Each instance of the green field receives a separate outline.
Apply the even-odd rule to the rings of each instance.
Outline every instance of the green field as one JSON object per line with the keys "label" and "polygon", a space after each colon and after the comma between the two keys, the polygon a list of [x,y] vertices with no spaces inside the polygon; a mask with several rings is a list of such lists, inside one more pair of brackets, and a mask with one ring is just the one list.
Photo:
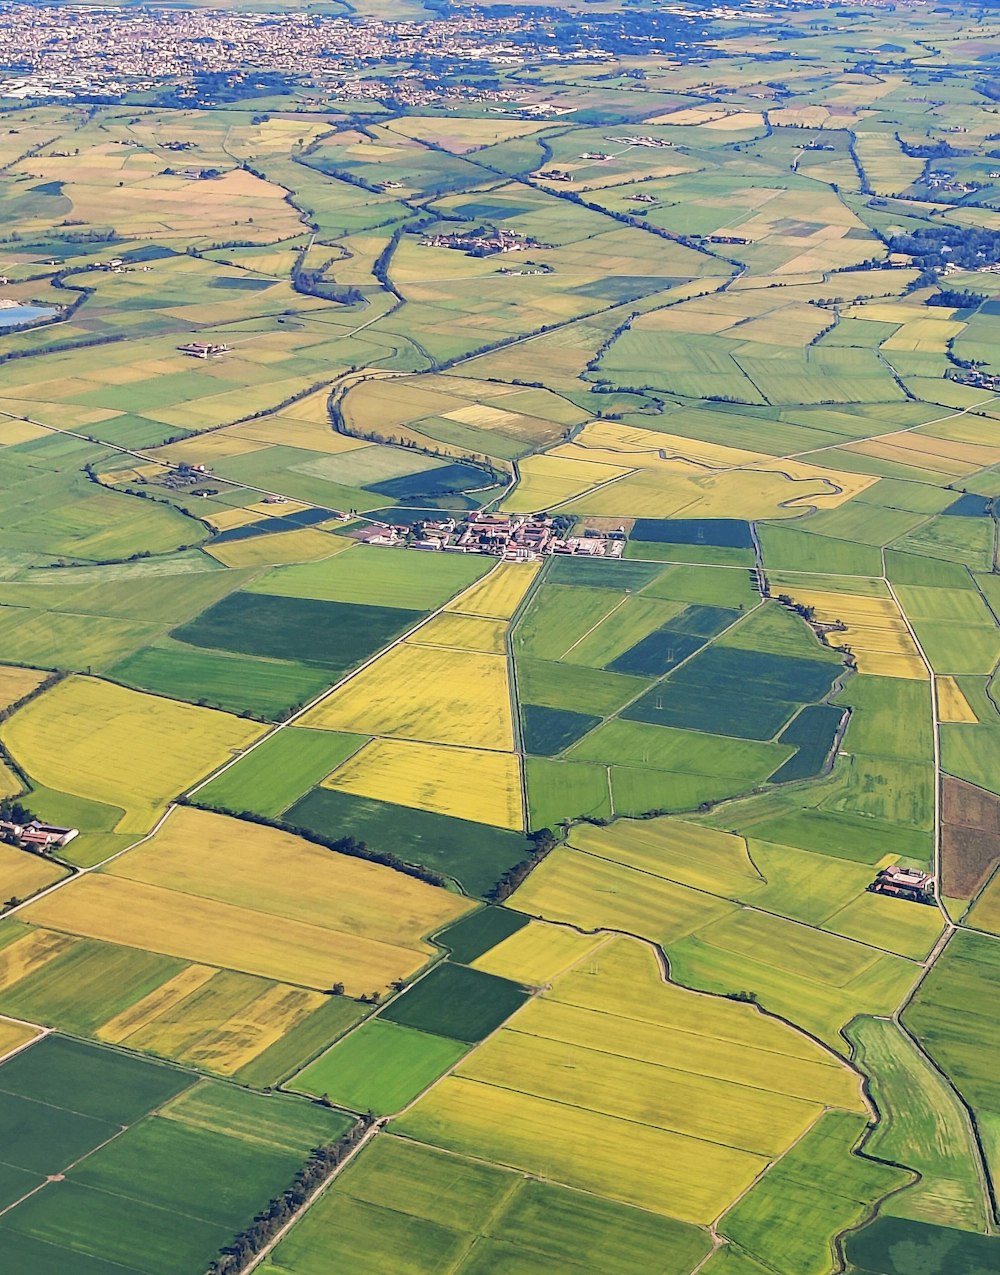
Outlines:
{"label": "green field", "polygon": [[250,810],[257,814],[276,817],[317,784],[363,744],[364,737],[292,727],[275,734],[233,766],[197,791],[198,802],[220,809],[235,811]]}
{"label": "green field", "polygon": [[380,1018],[364,1024],[294,1079],[295,1088],[318,1096],[325,1095],[337,1104],[361,1112],[371,1111],[380,1115],[391,1114],[410,1102],[462,1056],[466,1047],[458,1041],[401,1026]]}
{"label": "green field", "polygon": [[461,965],[446,963],[439,965],[383,1011],[381,1019],[462,1042],[476,1042],[490,1034],[523,1003],[527,992],[516,984]]}

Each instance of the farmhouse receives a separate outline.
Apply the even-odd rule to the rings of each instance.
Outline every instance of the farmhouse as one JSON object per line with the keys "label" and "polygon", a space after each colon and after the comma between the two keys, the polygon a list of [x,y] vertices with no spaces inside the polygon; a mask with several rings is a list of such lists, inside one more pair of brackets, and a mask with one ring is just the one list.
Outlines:
{"label": "farmhouse", "polygon": [[78,829],[47,824],[34,820],[22,825],[11,821],[0,820],[0,835],[23,846],[43,850],[63,847],[79,835]]}
{"label": "farmhouse", "polygon": [[870,892],[889,895],[920,903],[933,904],[935,900],[935,884],[932,874],[913,869],[904,868],[897,865],[890,865],[880,871],[875,880],[867,887]]}
{"label": "farmhouse", "polygon": [[228,352],[230,348],[229,344],[213,342],[191,342],[177,347],[179,351],[192,357],[203,359]]}

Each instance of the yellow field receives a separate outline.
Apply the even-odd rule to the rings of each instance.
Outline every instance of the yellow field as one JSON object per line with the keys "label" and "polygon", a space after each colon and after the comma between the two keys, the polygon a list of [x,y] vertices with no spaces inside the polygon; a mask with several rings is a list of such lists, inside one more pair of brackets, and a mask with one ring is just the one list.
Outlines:
{"label": "yellow field", "polygon": [[625,820],[604,827],[582,824],[572,827],[569,844],[593,855],[665,877],[696,889],[714,892],[720,880],[725,880],[730,890],[744,892],[764,885],[763,879],[752,863],[743,837],[671,818],[639,821]]}
{"label": "yellow field", "polygon": [[148,950],[320,990],[342,980],[349,995],[357,995],[414,973],[424,962],[424,955],[406,948],[326,928],[112,876],[93,873],[27,907],[23,919],[55,930]]}
{"label": "yellow field", "polygon": [[375,739],[363,747],[322,783],[324,787],[499,827],[522,830],[523,822],[519,758],[515,754],[399,740]]}
{"label": "yellow field", "polygon": [[28,1025],[0,1018],[0,1059],[24,1045],[39,1034]]}
{"label": "yellow field", "polygon": [[632,467],[619,464],[605,464],[583,459],[567,459],[561,456],[546,454],[525,457],[519,464],[521,478],[518,486],[503,500],[502,509],[514,513],[534,512],[548,508],[582,495],[595,487],[629,473]]}
{"label": "yellow field", "polygon": [[120,807],[124,812],[116,831],[145,833],[169,800],[262,734],[265,727],[227,714],[138,692],[89,678],[74,676],[64,680],[19,711],[1,728],[3,741],[30,776],[45,786]]}
{"label": "yellow field", "polygon": [[955,679],[949,676],[941,676],[936,679],[936,686],[938,702],[938,712],[940,720],[947,723],[975,723],[979,721]]}
{"label": "yellow field", "polygon": [[0,798],[18,796],[22,791],[24,786],[18,775],[13,771],[7,763],[0,759]]}
{"label": "yellow field", "polygon": [[303,717],[300,724],[313,727],[509,751],[513,748],[513,728],[506,657],[403,644],[387,652]]}
{"label": "yellow field", "polygon": [[33,691],[49,674],[43,671],[12,666],[0,666],[0,709],[5,709]]}
{"label": "yellow field", "polygon": [[521,562],[501,561],[496,567],[448,605],[446,610],[466,615],[505,620],[511,619],[542,565],[538,562]]}
{"label": "yellow field", "polygon": [[[471,1151],[528,1172],[696,1223],[708,1223],[744,1190],[748,1180],[786,1150],[829,1107],[865,1111],[858,1077],[807,1037],[752,1008],[667,984],[650,945],[618,936],[583,951],[584,936],[576,936],[577,962],[467,1058],[393,1127],[448,1149]],[[498,953],[522,937],[546,928],[530,925],[499,946]]]}
{"label": "yellow field", "polygon": [[247,509],[236,508],[206,515],[204,520],[219,531],[224,531],[250,525],[263,519],[266,515]]}
{"label": "yellow field", "polygon": [[73,945],[73,940],[62,934],[31,931],[0,950],[0,990],[4,990],[41,967]]}
{"label": "yellow field", "polygon": [[271,988],[231,1017],[219,1023],[217,1027],[188,1048],[179,1052],[178,1057],[182,1061],[230,1075],[250,1062],[323,1004],[327,998],[318,992],[278,985]]}
{"label": "yellow field", "polygon": [[22,900],[68,874],[65,869],[40,857],[0,843],[0,901],[5,901],[13,897]]}
{"label": "yellow field", "polygon": [[518,910],[547,919],[573,924],[587,930],[614,929],[641,934],[662,943],[676,940],[737,909],[733,903],[642,872],[560,847],[547,856],[515,894],[512,903]]}
{"label": "yellow field", "polygon": [[815,619],[821,623],[843,622],[845,630],[831,632],[829,640],[832,645],[846,645],[854,652],[859,673],[893,676],[921,680],[929,675],[896,603],[890,598],[874,597],[823,590],[793,584],[786,587],[796,602],[813,608]]}
{"label": "yellow field", "polygon": [[540,987],[554,979],[607,940],[601,937],[583,935],[572,930],[531,920],[527,925],[480,957],[472,963],[474,968],[530,986]]}
{"label": "yellow field", "polygon": [[507,625],[505,621],[454,613],[442,613],[426,623],[406,641],[412,644],[448,647],[497,655],[504,654]]}
{"label": "yellow field", "polygon": [[590,460],[613,465],[658,469],[666,465],[661,451],[720,468],[740,465],[770,459],[766,454],[656,431],[652,431],[608,421],[588,423],[574,438],[572,443],[565,443],[551,450],[547,455],[576,460]]}
{"label": "yellow field", "polygon": [[226,566],[235,568],[262,565],[275,565],[320,560],[350,547],[351,542],[341,537],[312,528],[301,529],[231,541],[214,546],[210,542],[204,550]]}
{"label": "yellow field", "polygon": [[749,1185],[768,1163],[767,1158],[640,1124],[453,1076],[446,1077],[392,1127],[397,1131],[441,1147],[457,1150],[696,1224],[709,1224]]}
{"label": "yellow field", "polygon": [[184,897],[197,895],[261,913],[406,947],[429,954],[434,950],[423,937],[466,912],[471,905],[457,896],[377,864],[337,854],[285,832],[192,808],[178,807],[152,839],[111,863],[107,873],[179,892]]}
{"label": "yellow field", "polygon": [[188,996],[209,982],[218,972],[215,968],[192,964],[147,995],[103,1024],[96,1033],[98,1039],[113,1044],[123,1044],[133,1034],[176,1006]]}

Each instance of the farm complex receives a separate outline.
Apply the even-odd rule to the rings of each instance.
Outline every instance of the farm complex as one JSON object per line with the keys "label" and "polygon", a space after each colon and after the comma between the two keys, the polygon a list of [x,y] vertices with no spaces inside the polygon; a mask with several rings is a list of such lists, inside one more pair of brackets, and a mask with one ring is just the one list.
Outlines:
{"label": "farm complex", "polygon": [[25,5],[0,2],[0,1215],[0,1269],[29,1275],[993,1275],[1000,1258],[1000,10],[959,0],[715,5],[608,0],[466,5],[454,0]]}

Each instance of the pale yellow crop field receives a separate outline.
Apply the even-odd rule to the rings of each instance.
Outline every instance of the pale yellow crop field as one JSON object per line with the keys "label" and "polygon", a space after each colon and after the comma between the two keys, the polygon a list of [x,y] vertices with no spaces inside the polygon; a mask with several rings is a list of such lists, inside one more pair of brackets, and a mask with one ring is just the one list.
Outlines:
{"label": "pale yellow crop field", "polygon": [[[601,1016],[592,1015],[593,1045],[546,1036],[544,1001],[536,1018],[541,1030],[538,1035],[521,1030],[520,1016],[472,1053],[456,1068],[456,1075],[499,1089],[512,1089],[548,1101],[620,1118],[771,1159],[781,1153],[823,1113],[822,1102],[776,1092],[757,1075],[755,1084],[741,1084],[739,1078],[721,1079],[689,1069],[679,1041],[664,1042],[669,1051],[650,1060],[628,1054],[628,1024],[604,1024],[605,1036],[600,1038]],[[772,1073],[779,1074],[780,1060],[772,1060]]]}
{"label": "pale yellow crop field", "polygon": [[246,508],[234,508],[206,514],[204,520],[219,531],[225,531],[251,525],[263,519],[265,515]]}
{"label": "pale yellow crop field", "polygon": [[711,1223],[756,1177],[768,1163],[768,1158],[599,1113],[580,1109],[450,1075],[433,1088],[410,1112],[392,1124],[394,1130],[442,1147],[468,1153],[574,1187],[697,1224]]}
{"label": "pale yellow crop field", "polygon": [[566,848],[557,848],[536,868],[512,898],[512,906],[531,915],[573,924],[587,930],[614,929],[643,935],[662,943],[674,941],[738,909],[730,902],[651,875]]}
{"label": "pale yellow crop field", "polygon": [[831,624],[840,622],[846,626],[843,630],[831,632],[829,638],[831,645],[848,645],[855,656],[859,673],[896,676],[914,680],[927,678],[927,671],[899,608],[893,599],[838,592],[791,584],[786,587],[796,602],[813,608],[815,619],[821,623]]}
{"label": "pale yellow crop field", "polygon": [[536,512],[578,497],[596,487],[629,473],[631,466],[619,464],[605,464],[583,459],[570,459],[550,454],[528,456],[519,463],[520,482],[503,501],[502,509],[514,513]]}
{"label": "pale yellow crop field", "polygon": [[17,712],[3,727],[0,734],[6,746],[31,777],[46,786],[124,809],[116,831],[145,833],[172,798],[260,736],[266,727],[225,713],[145,694],[90,678],[74,676],[64,680]]}
{"label": "pale yellow crop field", "polygon": [[0,949],[0,990],[5,990],[43,966],[73,945],[74,940],[62,934],[33,930]]}
{"label": "pale yellow crop field", "polygon": [[327,997],[319,992],[279,984],[270,988],[236,1013],[220,1022],[217,1027],[177,1054],[181,1061],[207,1068],[225,1075],[231,1075],[257,1057],[325,1003]]}
{"label": "pale yellow crop field", "polygon": [[0,1059],[26,1044],[39,1034],[34,1029],[26,1024],[0,1018]]}
{"label": "pale yellow crop field", "polygon": [[447,647],[498,655],[505,653],[506,622],[477,616],[444,612],[428,621],[406,641],[411,644]]}
{"label": "pale yellow crop field", "polygon": [[320,560],[350,547],[351,541],[313,528],[302,528],[296,530],[229,541],[218,545],[206,544],[205,551],[227,567],[237,568],[266,565],[275,565]]}
{"label": "pale yellow crop field", "polygon": [[978,719],[954,677],[940,675],[935,682],[938,702],[938,712],[940,720],[947,723],[976,723]]}
{"label": "pale yellow crop field", "polygon": [[320,990],[342,980],[349,995],[356,996],[416,972],[425,961],[425,954],[408,948],[209,899],[105,874],[86,875],[24,909],[24,920],[64,932],[138,948]]}
{"label": "pale yellow crop field", "polygon": [[460,897],[377,864],[338,854],[279,830],[188,807],[178,807],[152,838],[114,861],[106,870],[112,875],[178,892],[178,900],[190,896],[204,897],[271,916],[309,924],[430,954],[434,950],[423,937],[467,912],[471,905]]}
{"label": "pale yellow crop field", "polygon": [[715,892],[721,879],[725,881],[733,893],[761,887],[765,882],[751,860],[744,837],[672,818],[646,820],[622,820],[604,827],[582,824],[572,827],[569,844],[578,849],[701,890]]}
{"label": "pale yellow crop field", "polygon": [[530,986],[543,986],[591,953],[607,940],[601,936],[584,935],[570,929],[533,920],[471,963],[474,968]]}
{"label": "pale yellow crop field", "polygon": [[520,763],[517,754],[400,740],[375,739],[356,752],[323,782],[323,787],[503,828],[522,830],[524,821],[521,792]]}
{"label": "pale yellow crop field", "polygon": [[771,459],[764,453],[718,444],[673,434],[647,430],[610,421],[596,421],[586,425],[570,443],[564,443],[548,452],[549,456],[561,456],[567,459],[593,460],[601,463],[639,468],[662,468],[666,463],[662,452],[718,468],[736,466]]}
{"label": "pale yellow crop field", "polygon": [[0,666],[0,709],[4,709],[26,696],[45,680],[49,673],[42,671],[12,666]]}
{"label": "pale yellow crop field", "polygon": [[446,611],[487,618],[506,620],[511,619],[539,571],[541,564],[536,561],[529,562],[501,561],[493,570],[448,604]]}
{"label": "pale yellow crop field", "polygon": [[123,1044],[135,1033],[175,1007],[214,978],[218,972],[214,967],[193,964],[188,966],[154,990],[104,1023],[96,1032],[97,1038],[110,1044]]}
{"label": "pale yellow crop field", "polygon": [[[811,1039],[754,1008],[668,984],[650,945],[618,936],[595,945],[538,996],[526,1002],[499,1032],[469,1054],[453,1073],[421,1099],[394,1127],[434,1144],[495,1159],[516,1168],[697,1223],[709,1222],[745,1189],[747,1174],[780,1156],[829,1108],[866,1112],[859,1077]],[[615,1134],[636,1154],[624,1155]],[[531,934],[531,925],[512,938]]]}
{"label": "pale yellow crop field", "polygon": [[384,654],[300,719],[304,726],[508,751],[513,748],[513,729],[507,661],[504,656],[404,644],[400,644]]}
{"label": "pale yellow crop field", "polygon": [[0,759],[0,798],[16,796],[22,792],[24,786],[20,778],[6,762]]}
{"label": "pale yellow crop field", "polygon": [[22,900],[67,875],[67,870],[40,857],[4,844],[0,844],[0,901],[5,901],[13,897]]}

